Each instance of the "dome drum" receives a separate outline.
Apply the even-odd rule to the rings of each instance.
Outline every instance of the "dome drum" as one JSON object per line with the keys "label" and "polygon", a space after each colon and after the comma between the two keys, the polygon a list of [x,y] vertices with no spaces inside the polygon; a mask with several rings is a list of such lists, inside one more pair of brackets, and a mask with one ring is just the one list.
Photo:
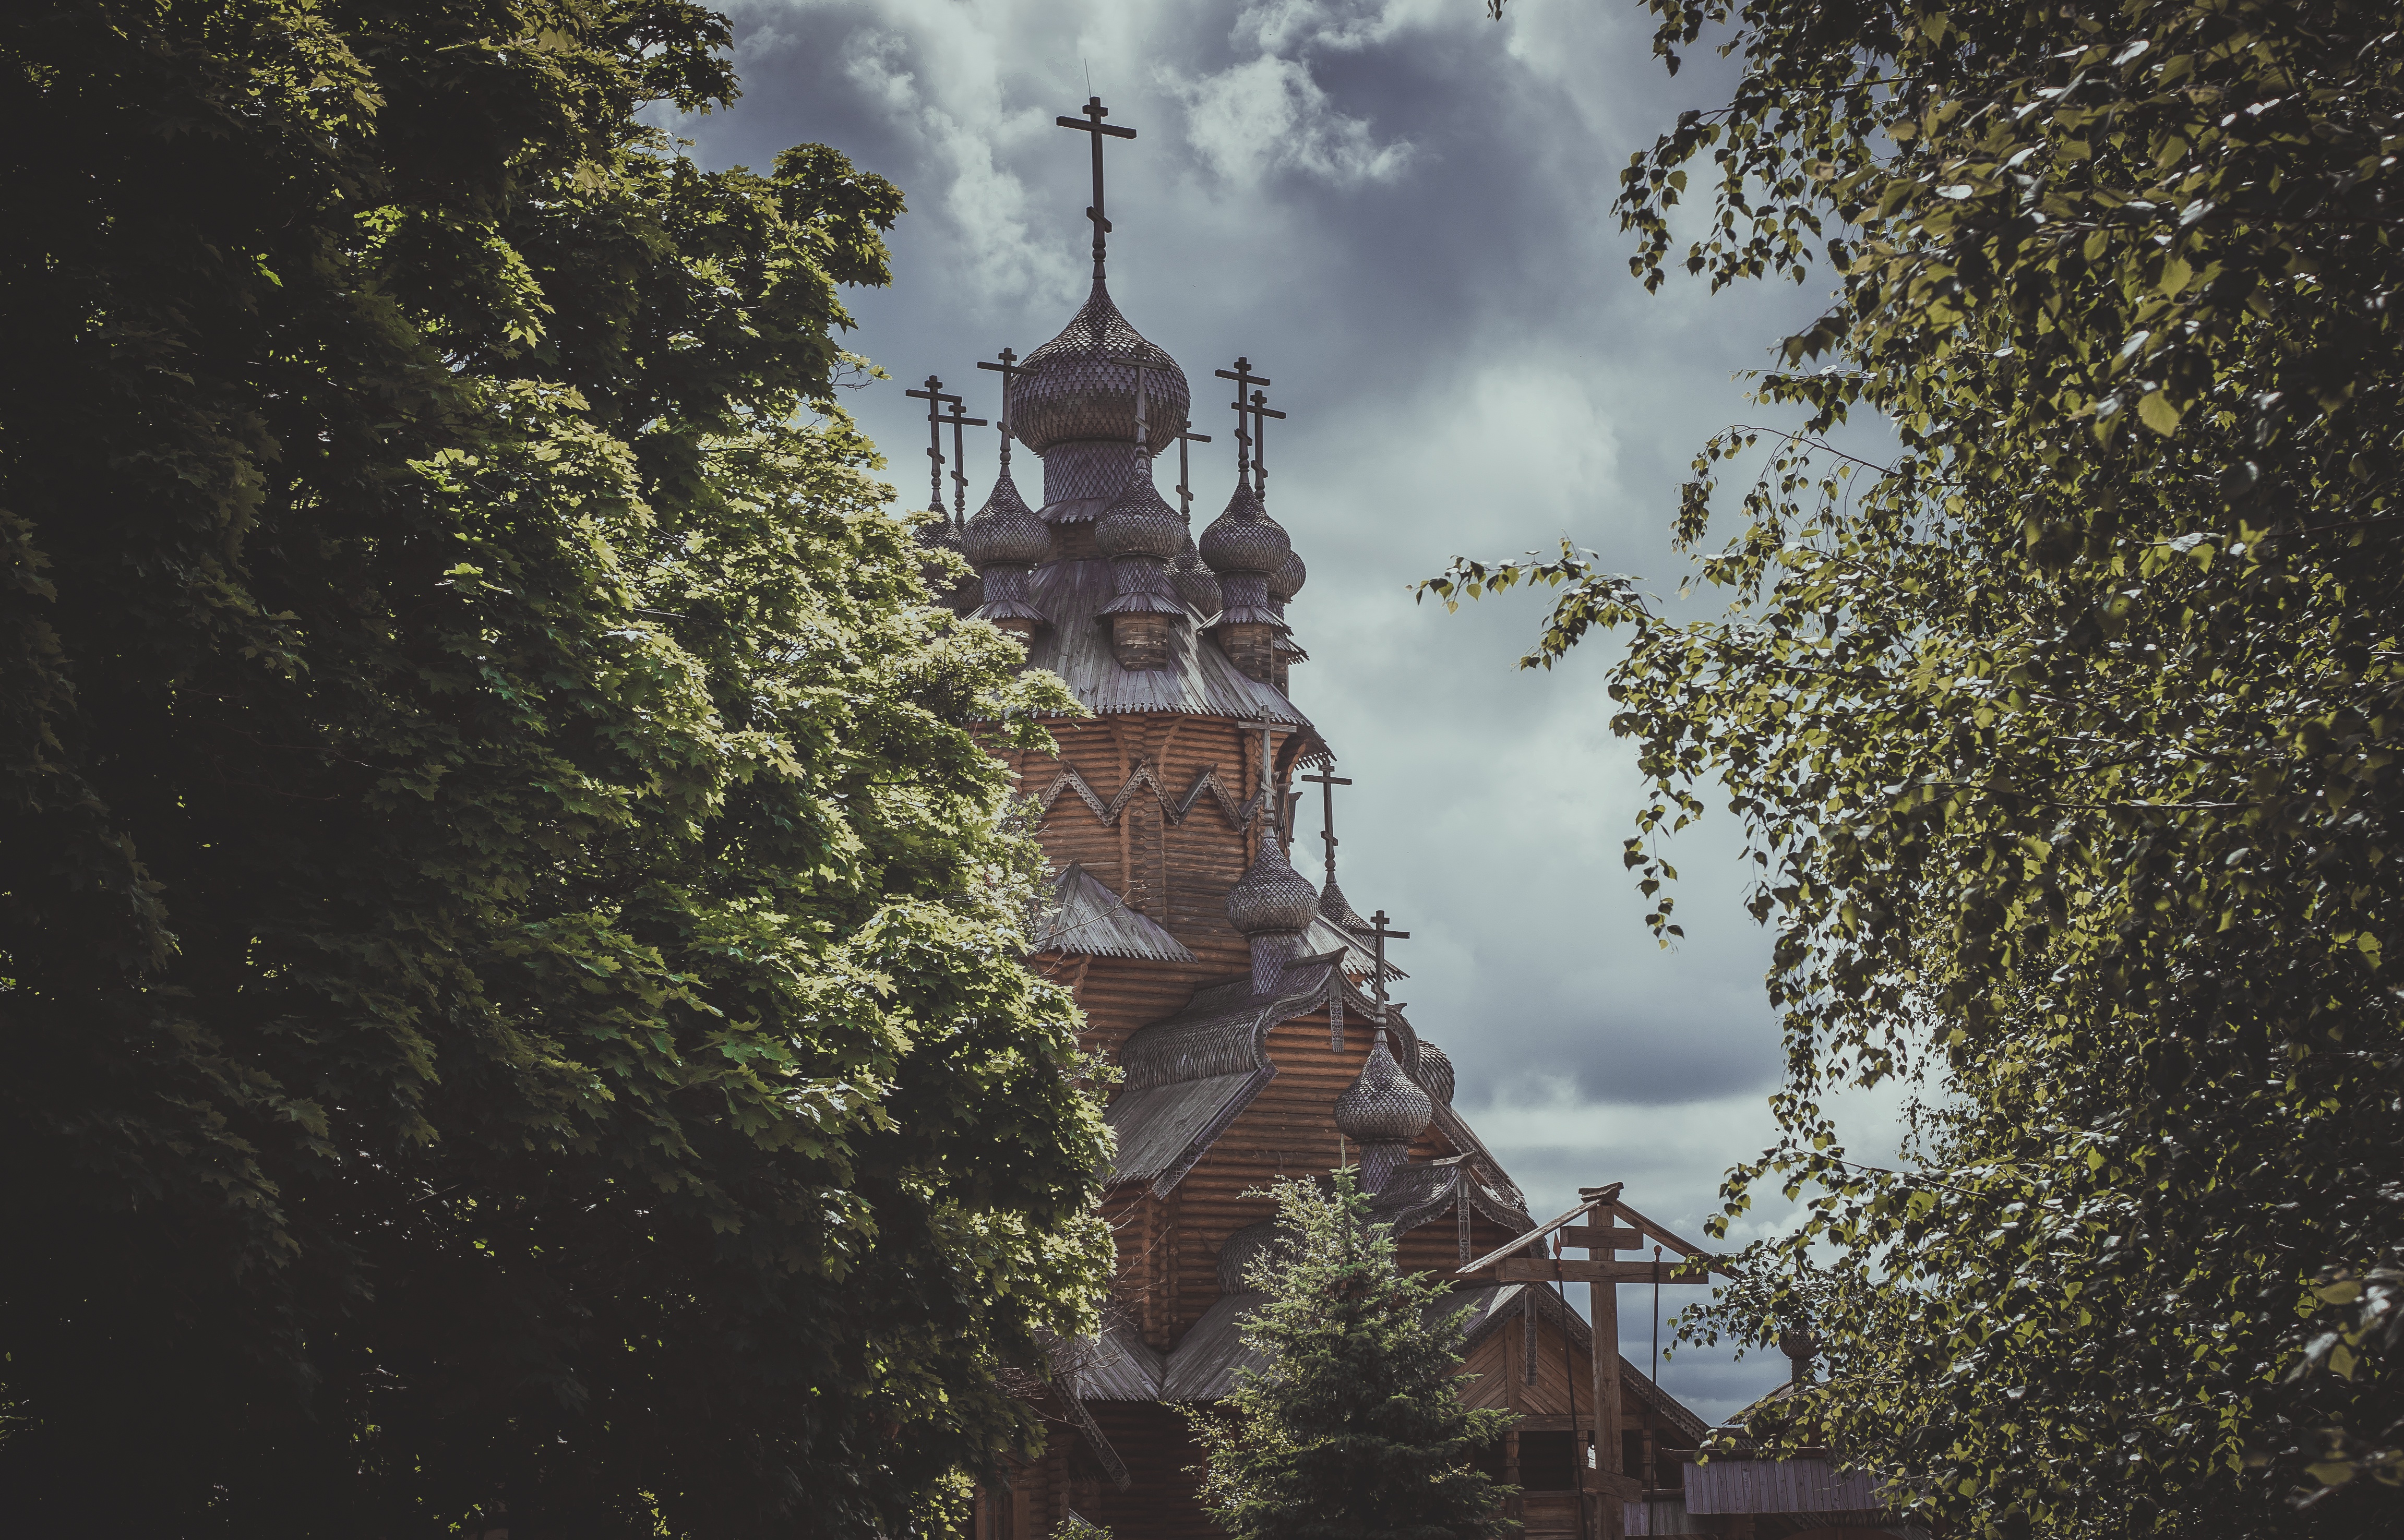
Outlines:
{"label": "dome drum", "polygon": [[1148,457],[1130,438],[1112,440],[1083,440],[1059,444],[1043,456],[1044,482],[1044,516],[1048,523],[1091,522],[1101,518],[1135,477],[1149,470]]}

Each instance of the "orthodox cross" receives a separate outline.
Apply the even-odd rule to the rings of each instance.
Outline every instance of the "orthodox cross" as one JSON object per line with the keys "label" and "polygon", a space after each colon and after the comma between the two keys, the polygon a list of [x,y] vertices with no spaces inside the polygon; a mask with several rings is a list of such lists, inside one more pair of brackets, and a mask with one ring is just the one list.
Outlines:
{"label": "orthodox cross", "polygon": [[953,454],[954,467],[951,473],[955,485],[954,501],[957,521],[965,523],[965,493],[969,480],[959,466],[964,464],[963,427],[970,425],[987,425],[986,420],[964,417],[960,397],[947,395],[944,399],[950,406],[950,414],[939,420],[950,425],[953,431]]}
{"label": "orthodox cross", "polygon": [[1056,117],[1056,125],[1088,132],[1091,137],[1093,202],[1086,212],[1094,226],[1093,249],[1096,280],[1102,279],[1105,271],[1106,238],[1111,228],[1104,210],[1104,166],[1102,143],[1104,135],[1130,140],[1138,137],[1135,129],[1104,124],[1108,112],[1096,95],[1080,110],[1085,121],[1065,116]]}
{"label": "orthodox cross", "polygon": [[1233,371],[1223,369],[1213,371],[1216,377],[1237,382],[1237,398],[1232,405],[1237,413],[1236,441],[1238,451],[1239,482],[1249,487],[1251,458],[1250,435],[1248,431],[1250,407],[1244,393],[1252,386],[1271,384],[1272,381],[1251,374],[1248,358],[1238,356]]}
{"label": "orthodox cross", "polygon": [[958,397],[943,395],[941,379],[929,374],[924,390],[906,390],[905,396],[928,399],[930,444],[927,452],[930,460],[931,509],[941,514],[943,506],[942,485],[943,457],[941,446],[942,405],[948,402],[957,408],[961,402]]}
{"label": "orthodox cross", "polygon": [[1325,862],[1328,884],[1333,885],[1335,880],[1337,839],[1333,830],[1333,787],[1338,784],[1349,785],[1354,784],[1350,779],[1335,776],[1331,768],[1326,773],[1303,775],[1299,779],[1322,785],[1323,814],[1322,838],[1326,848]]}
{"label": "orthodox cross", "polygon": [[1148,412],[1147,372],[1158,370],[1170,367],[1153,363],[1140,357],[1131,357],[1114,361],[1123,363],[1136,373],[1136,443],[1149,452],[1152,448],[1149,438]]}
{"label": "orthodox cross", "polygon": [[[1323,809],[1322,838],[1326,844],[1327,888],[1333,889],[1335,881],[1335,837],[1333,831],[1332,789],[1335,784],[1352,784],[1351,779],[1334,776],[1332,764],[1325,773],[1302,775],[1302,781],[1322,784]],[[1343,971],[1340,966],[1331,983],[1330,1017],[1330,1050],[1339,1052],[1343,1049],[1342,1009]],[[1467,1260],[1465,1250],[1461,1259]]]}
{"label": "orthodox cross", "polygon": [[1191,518],[1191,499],[1189,452],[1188,446],[1194,442],[1207,443],[1211,441],[1210,437],[1182,430],[1178,436],[1180,453],[1180,481],[1178,487],[1181,498],[1181,512]]}
{"label": "orthodox cross", "polygon": [[1003,473],[1007,474],[1010,464],[1012,433],[1006,420],[1009,385],[1015,374],[1027,371],[1015,364],[1017,356],[1013,350],[1006,346],[998,353],[999,363],[978,360],[977,368],[1000,373],[1003,377],[1002,415],[995,421],[1000,435],[1000,463]]}
{"label": "orthodox cross", "polygon": [[1281,836],[1282,823],[1282,798],[1273,784],[1273,724],[1265,718],[1259,725],[1261,735],[1261,798],[1264,810],[1269,818],[1270,831],[1273,836]]}
{"label": "orthodox cross", "polygon": [[1251,410],[1253,421],[1253,440],[1252,454],[1255,478],[1255,493],[1265,504],[1265,419],[1285,420],[1286,412],[1266,408],[1265,392],[1254,390],[1250,396]]}
{"label": "orthodox cross", "polygon": [[1410,934],[1388,929],[1387,923],[1390,918],[1380,908],[1372,918],[1370,935],[1374,937],[1375,956],[1376,1022],[1381,1032],[1385,1027],[1387,1016],[1385,991],[1385,942],[1389,939],[1409,938]]}

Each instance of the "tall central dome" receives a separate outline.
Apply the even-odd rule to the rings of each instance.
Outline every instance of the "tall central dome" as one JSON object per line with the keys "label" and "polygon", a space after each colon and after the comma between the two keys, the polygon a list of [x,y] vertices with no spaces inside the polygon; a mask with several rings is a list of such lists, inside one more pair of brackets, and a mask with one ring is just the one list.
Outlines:
{"label": "tall central dome", "polygon": [[[1188,427],[1191,399],[1188,381],[1170,354],[1139,334],[1111,300],[1104,280],[1097,278],[1088,300],[1059,335],[1032,352],[1009,381],[1005,414],[1014,437],[1041,457],[1045,471],[1043,517],[1054,524],[1098,520],[1134,474],[1150,469],[1138,437],[1155,456]],[[1143,422],[1139,435],[1139,375]]]}

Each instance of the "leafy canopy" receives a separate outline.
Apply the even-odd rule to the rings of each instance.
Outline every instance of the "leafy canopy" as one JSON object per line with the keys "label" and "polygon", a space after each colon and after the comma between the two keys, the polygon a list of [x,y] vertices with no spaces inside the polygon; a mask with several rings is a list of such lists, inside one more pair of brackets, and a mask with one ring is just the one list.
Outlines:
{"label": "leafy canopy", "polygon": [[881,514],[874,452],[832,407],[844,284],[882,283],[899,192],[822,146],[786,151],[769,173],[700,171],[636,115],[729,101],[726,21],[675,0],[222,0],[143,4],[31,0],[0,21],[0,79],[18,131],[0,158],[0,1347],[18,1426],[0,1450],[12,1511],[124,1533],[403,1535],[503,1524],[533,1533],[895,1533],[1036,1431],[992,1374],[1084,1327],[1111,1246],[1089,1212],[1103,1128],[1068,1076],[1074,1007],[1016,964],[1036,850],[1003,825],[1007,784],[970,724],[1072,707],[1057,687],[1015,681],[1016,648],[926,604],[909,528]]}
{"label": "leafy canopy", "polygon": [[[1683,623],[1581,551],[1499,565],[1462,561],[1425,589],[1450,602],[1531,582],[1561,590],[1530,666],[1556,664],[1596,626],[1623,635],[1609,690],[1657,796],[1627,847],[1665,942],[1677,934],[1658,839],[1723,794],[1748,834],[1789,1055],[1778,1146],[1730,1176],[1730,1216],[1765,1180],[1810,1201],[1800,1231],[1748,1254],[1755,1282],[1695,1324],[1762,1341],[1808,1319],[1833,1367],[1792,1425],[1824,1428],[1956,1533],[2065,1534],[2393,1533],[2403,1473],[2404,1046],[2398,1020],[2404,636],[2399,636],[2398,149],[2404,149],[2404,51],[2392,7],[2342,0],[2121,0],[2116,3],[1649,0],[1664,62],[1708,40],[1741,66],[1725,106],[1689,112],[1623,173],[1619,206],[1648,287],[1678,265],[1711,281],[1837,274],[1836,299],[1760,382],[1764,403],[1800,409],[1795,432],[1735,429],[1706,443],[1676,519],[1681,542],[1701,551],[1723,507],[1715,479],[1742,453],[1765,457],[1698,579],[1733,602],[1725,618]],[[1851,1163],[1824,1105],[1831,1089],[1914,1080],[1917,1172]],[[1700,237],[1678,252],[1683,201],[1709,191]],[[1857,460],[1850,451],[1881,429],[1894,452]]]}
{"label": "leafy canopy", "polygon": [[1241,1327],[1246,1346],[1270,1360],[1267,1369],[1237,1371],[1238,1389],[1223,1405],[1194,1412],[1194,1427],[1206,1454],[1201,1495],[1212,1519],[1237,1540],[1482,1540],[1513,1527],[1501,1517],[1501,1500],[1512,1493],[1478,1470],[1475,1462],[1513,1420],[1504,1410],[1466,1410],[1460,1402],[1458,1339],[1468,1311],[1444,1310],[1446,1288],[1439,1279],[1398,1273],[1391,1228],[1377,1222],[1349,1168],[1336,1172],[1329,1188],[1290,1180],[1273,1187],[1281,1242],[1253,1261],[1246,1282],[1266,1297]]}

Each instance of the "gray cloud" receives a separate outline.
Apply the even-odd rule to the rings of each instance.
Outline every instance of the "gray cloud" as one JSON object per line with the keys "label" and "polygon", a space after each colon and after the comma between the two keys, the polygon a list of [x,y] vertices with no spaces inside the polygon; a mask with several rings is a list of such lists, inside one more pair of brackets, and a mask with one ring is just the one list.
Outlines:
{"label": "gray cloud", "polygon": [[[1083,295],[1085,146],[1051,123],[1096,89],[1140,138],[1111,146],[1111,288],[1134,324],[1179,357],[1196,388],[1196,509],[1215,510],[1233,482],[1225,415],[1209,372],[1242,352],[1277,381],[1269,499],[1312,570],[1292,617],[1311,655],[1293,688],[1359,782],[1338,807],[1347,892],[1408,927],[1411,1015],[1460,1063],[1462,1104],[1547,1213],[1568,1205],[1578,1184],[1621,1179],[1646,1213],[1698,1235],[1726,1166],[1760,1149],[1782,1053],[1759,985],[1768,943],[1740,910],[1736,830],[1708,824],[1676,841],[1684,945],[1656,949],[1619,859],[1643,792],[1600,690],[1607,640],[1549,674],[1515,673],[1542,607],[1515,598],[1447,615],[1405,591],[1456,553],[1506,555],[1570,536],[1668,591],[1685,569],[1665,539],[1688,457],[1709,431],[1747,415],[1740,372],[1821,299],[1793,287],[1708,296],[1692,284],[1648,298],[1627,272],[1630,245],[1608,212],[1620,166],[1682,109],[1718,99],[1708,61],[1670,81],[1652,62],[1642,12],[1568,0],[1520,0],[1498,25],[1475,0],[1125,4],[1125,0],[761,0],[735,7],[745,97],[731,113],[674,123],[706,164],[766,164],[787,144],[824,141],[904,187],[912,206],[894,237],[895,287],[854,298],[857,346],[895,376],[846,403],[892,457],[902,501],[916,503],[920,423],[902,387],[935,371],[985,410],[992,388],[971,360],[1051,337]],[[1782,1378],[1783,1363],[1691,1352],[1671,1365],[1666,1382],[1709,1416],[1724,1416]],[[1649,1299],[1623,1297],[1624,1347],[1643,1361]]]}

